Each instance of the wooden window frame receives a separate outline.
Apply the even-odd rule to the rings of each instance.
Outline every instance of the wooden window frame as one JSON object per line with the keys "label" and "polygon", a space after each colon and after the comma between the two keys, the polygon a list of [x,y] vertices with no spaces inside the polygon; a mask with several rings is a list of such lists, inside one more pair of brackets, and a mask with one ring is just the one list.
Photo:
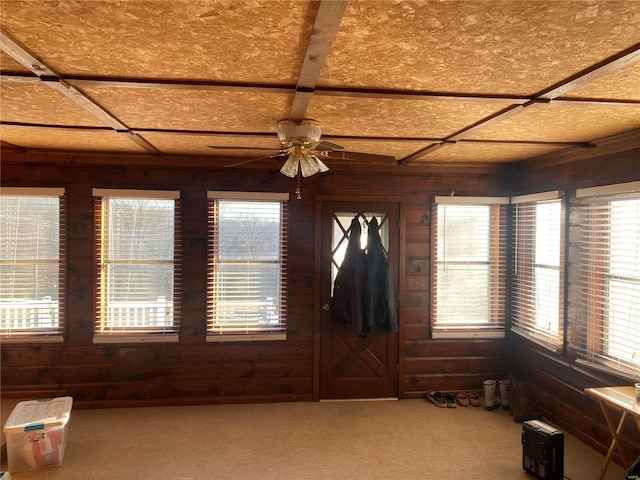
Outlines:
{"label": "wooden window frame", "polygon": [[[525,195],[512,198],[513,234],[513,250],[511,296],[511,331],[550,350],[561,353],[563,348],[564,326],[565,243],[566,233],[564,191],[552,191],[537,194]],[[536,258],[536,248],[540,233],[538,222],[538,206],[546,203],[557,203],[559,208],[558,227],[560,237],[552,240],[558,242],[558,266],[539,262]],[[556,319],[549,319],[549,323],[555,321],[555,328],[543,329],[538,324],[538,313],[536,309],[538,299],[536,273],[538,268],[557,272],[558,284],[558,297],[557,301],[558,315]]]}
{"label": "wooden window frame", "polygon": [[[67,204],[65,188],[15,187],[3,187],[1,196],[36,198],[45,197],[58,199],[58,259],[44,260],[44,264],[58,264],[57,302],[55,307],[49,307],[55,309],[57,320],[56,325],[46,329],[38,328],[1,328],[0,337],[4,343],[20,342],[37,343],[51,342],[55,343],[64,342],[64,338],[66,326],[66,291],[67,277],[66,254],[66,232]],[[2,321],[10,322],[16,314],[21,318],[34,316],[39,316],[43,308],[35,307],[21,313],[10,307],[0,313],[4,317]],[[15,259],[0,260],[1,263],[13,263]],[[38,263],[42,263],[42,260],[34,259]]]}
{"label": "wooden window frame", "polygon": [[[435,196],[432,215],[434,228],[432,247],[433,266],[432,271],[432,285],[431,318],[430,325],[432,338],[436,339],[459,338],[503,338],[505,334],[506,302],[507,243],[508,197],[467,197]],[[488,248],[488,259],[484,263],[488,266],[489,284],[489,291],[486,301],[489,305],[489,318],[487,322],[480,324],[472,322],[461,322],[453,323],[446,320],[442,321],[438,318],[438,267],[445,262],[438,259],[438,244],[441,240],[438,225],[438,209],[440,205],[477,206],[489,206],[489,211],[487,220],[489,229]],[[460,265],[467,264],[473,264],[478,262],[453,262]]]}
{"label": "wooden window frame", "polygon": [[[181,310],[182,256],[180,191],[105,189],[94,189],[95,235],[96,283],[95,300],[95,314],[93,343],[140,343],[177,342],[179,337]],[[160,302],[155,306],[142,301],[138,307],[125,310],[122,325],[116,325],[107,321],[107,301],[105,297],[107,289],[107,274],[111,261],[106,253],[108,246],[107,217],[109,213],[108,206],[110,201],[123,199],[140,200],[173,200],[173,261],[162,260],[158,263],[173,265],[172,296],[170,301]],[[130,318],[135,323],[145,323],[136,319],[138,315],[146,316],[157,321],[158,315],[171,315],[171,322],[163,325],[147,325],[138,325],[128,324]],[[139,260],[134,264],[155,264],[154,260]]]}
{"label": "wooden window frame", "polygon": [[[581,294],[571,299],[571,307],[575,312],[569,319],[569,327],[574,334],[570,341],[570,347],[577,357],[576,363],[617,375],[637,380],[640,374],[640,361],[627,359],[609,352],[605,344],[611,331],[607,325],[610,300],[607,290],[610,279],[618,277],[631,282],[630,293],[640,286],[640,276],[614,274],[609,271],[611,263],[611,224],[612,202],[630,200],[640,203],[640,181],[621,184],[581,189],[576,190],[576,213],[575,228],[580,230],[580,243],[577,244],[580,250],[579,260],[573,268],[573,276],[580,279],[576,289]],[[632,356],[640,354],[640,349],[638,344],[640,323],[640,319],[632,314],[629,318],[629,325],[635,326],[635,332],[625,334],[626,340],[636,341]],[[620,339],[614,335],[615,341],[620,345]]]}
{"label": "wooden window frame", "polygon": [[[288,230],[288,193],[212,191],[208,191],[208,242],[207,299],[207,342],[221,342],[287,340],[287,288]],[[247,324],[233,324],[226,327],[222,325],[217,313],[218,303],[217,298],[221,290],[218,276],[219,266],[223,264],[219,259],[219,237],[220,231],[218,225],[219,202],[225,201],[242,202],[267,202],[280,204],[279,229],[279,242],[277,255],[275,260],[255,260],[260,264],[266,263],[278,266],[279,278],[277,301],[275,305],[270,305],[270,311],[277,312],[278,319],[276,324],[261,327],[250,320],[250,312],[244,310],[240,300],[238,307],[240,320],[246,314]],[[231,261],[237,264],[243,261]]]}

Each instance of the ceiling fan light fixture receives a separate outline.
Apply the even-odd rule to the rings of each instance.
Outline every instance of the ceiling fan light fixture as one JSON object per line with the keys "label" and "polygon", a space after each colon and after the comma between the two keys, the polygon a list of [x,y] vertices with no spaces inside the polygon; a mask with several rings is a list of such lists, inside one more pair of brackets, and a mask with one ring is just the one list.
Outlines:
{"label": "ceiling fan light fixture", "polygon": [[329,171],[329,167],[317,157],[315,157],[316,160],[319,167],[319,171],[322,173]]}
{"label": "ceiling fan light fixture", "polygon": [[300,157],[300,166],[301,172],[303,177],[308,177],[320,172],[320,168],[317,157],[309,154],[306,154]]}
{"label": "ceiling fan light fixture", "polygon": [[297,174],[299,167],[299,157],[295,153],[291,153],[288,158],[284,165],[281,167],[280,172],[284,175],[294,179]]}
{"label": "ceiling fan light fixture", "polygon": [[284,120],[279,122],[277,128],[277,134],[280,141],[284,143],[298,142],[307,143],[314,143],[319,141],[321,137],[321,130],[320,123],[314,120],[306,119],[300,122],[296,122],[289,120]]}
{"label": "ceiling fan light fixture", "polygon": [[286,149],[289,154],[287,160],[280,170],[282,174],[291,178],[298,176],[298,181],[300,180],[300,176],[307,177],[330,170],[315,154],[314,150],[319,144],[321,133],[321,128],[319,122],[309,119],[305,119],[300,122],[296,122],[289,120],[284,120],[278,123],[277,132],[279,140]]}

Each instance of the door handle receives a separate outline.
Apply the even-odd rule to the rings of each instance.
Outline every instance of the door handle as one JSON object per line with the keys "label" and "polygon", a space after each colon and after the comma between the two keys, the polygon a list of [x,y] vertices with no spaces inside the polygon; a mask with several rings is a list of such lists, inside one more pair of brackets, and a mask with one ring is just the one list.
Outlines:
{"label": "door handle", "polygon": [[327,303],[326,303],[322,305],[322,309],[325,311],[329,311],[330,309],[330,305]]}

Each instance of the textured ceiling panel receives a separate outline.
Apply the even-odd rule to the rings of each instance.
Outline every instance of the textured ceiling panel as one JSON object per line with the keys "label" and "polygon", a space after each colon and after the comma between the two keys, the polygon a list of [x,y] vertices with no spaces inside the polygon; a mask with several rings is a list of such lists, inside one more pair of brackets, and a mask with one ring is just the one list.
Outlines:
{"label": "textured ceiling panel", "polygon": [[456,164],[469,164],[506,163],[513,162],[528,158],[537,156],[564,149],[565,147],[542,145],[537,146],[525,145],[474,144],[464,143],[459,143],[448,147],[439,149],[422,157],[413,163],[415,165],[439,163]]}
{"label": "textured ceiling panel", "polygon": [[4,142],[17,146],[28,145],[32,149],[105,152],[138,153],[144,153],[143,149],[123,135],[108,130],[104,131],[93,131],[69,129],[47,128],[45,133],[39,128],[16,127],[0,125],[0,136]]}
{"label": "textured ceiling panel", "polygon": [[383,154],[393,156],[397,158],[402,158],[429,145],[431,142],[397,141],[393,141],[355,140],[338,138],[332,139],[329,137],[330,141],[341,145],[345,151],[352,152],[359,152],[373,154]]}
{"label": "textured ceiling panel", "polygon": [[181,135],[157,133],[142,133],[143,137],[161,151],[171,154],[213,155],[232,158],[243,157],[260,157],[277,153],[279,146],[275,133],[272,138],[201,135]]}
{"label": "textured ceiling panel", "polygon": [[371,98],[350,98],[315,96],[309,107],[309,116],[322,122],[324,131],[328,134],[339,135],[441,138],[452,134],[466,125],[480,120],[504,108],[504,104],[455,102],[445,101],[377,99]]}
{"label": "textured ceiling panel", "polygon": [[502,140],[511,139],[538,141],[578,142],[587,142],[593,139],[606,137],[616,133],[640,128],[640,110],[636,107],[622,107],[608,108],[572,105],[565,106],[557,105],[550,105],[539,108],[528,109],[518,115],[484,129],[469,138],[484,139]]}
{"label": "textured ceiling panel", "polygon": [[317,6],[314,2],[302,1],[291,2],[218,0],[214,1],[175,0],[121,1],[117,0],[40,1],[3,1],[0,16],[3,27],[17,40],[27,45],[32,53],[42,58],[49,66],[66,75],[86,74],[124,77],[202,79],[295,84]]}
{"label": "textured ceiling panel", "polygon": [[105,127],[105,124],[63,95],[40,83],[17,83],[2,81],[0,85],[0,108],[2,121],[9,122],[19,122],[52,125],[79,126],[94,126]]}
{"label": "textured ceiling panel", "polygon": [[319,84],[336,86],[353,85],[365,87],[522,95],[532,95],[600,61],[640,42],[640,2],[601,2],[578,0],[543,1],[501,0],[453,1],[388,1],[352,0],[350,4],[322,73]]}
{"label": "textured ceiling panel", "polygon": [[201,91],[197,90],[159,90],[143,88],[125,88],[90,87],[83,89],[88,95],[110,111],[131,128],[148,128],[187,130],[238,131],[274,131],[274,136],[277,121],[287,117],[291,95],[273,94]]}

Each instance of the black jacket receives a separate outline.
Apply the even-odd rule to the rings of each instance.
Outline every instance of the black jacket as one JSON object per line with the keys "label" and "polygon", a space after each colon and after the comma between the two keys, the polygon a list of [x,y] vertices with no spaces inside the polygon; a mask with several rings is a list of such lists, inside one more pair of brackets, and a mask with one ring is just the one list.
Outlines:
{"label": "black jacket", "polygon": [[362,330],[362,287],[365,273],[364,266],[364,254],[360,247],[361,227],[357,215],[351,222],[349,241],[343,261],[336,276],[331,304],[331,320],[351,325],[353,332],[359,334]]}
{"label": "black jacket", "polygon": [[375,216],[368,225],[367,251],[365,258],[365,276],[362,301],[363,309],[363,328],[361,334],[368,335],[373,329],[384,329],[394,332],[398,332],[398,325],[394,295],[393,273],[382,245],[379,233],[379,226]]}

